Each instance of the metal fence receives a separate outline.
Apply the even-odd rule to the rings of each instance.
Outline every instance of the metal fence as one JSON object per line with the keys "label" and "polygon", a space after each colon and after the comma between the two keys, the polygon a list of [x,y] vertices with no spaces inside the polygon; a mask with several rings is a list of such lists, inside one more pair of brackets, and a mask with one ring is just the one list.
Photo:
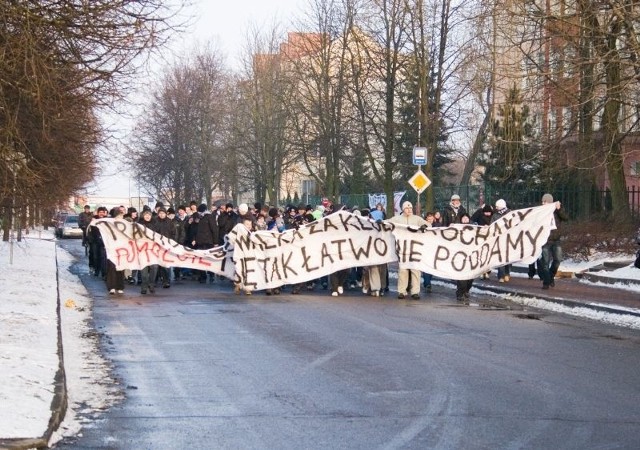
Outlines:
{"label": "metal fence", "polygon": [[[567,188],[563,188],[552,190],[536,189],[529,187],[494,187],[487,185],[470,185],[466,186],[431,187],[434,197],[434,208],[439,211],[449,204],[451,195],[458,194],[461,198],[463,206],[471,213],[486,203],[495,204],[496,200],[503,198],[511,209],[518,209],[541,204],[541,197],[547,192],[551,193],[555,200],[559,200],[571,218],[577,220],[596,218],[605,219],[612,210],[611,195],[609,190],[600,190],[596,189],[586,190]],[[337,203],[350,206],[369,207],[369,194],[342,194]],[[640,188],[631,186],[627,190],[627,194],[631,211],[634,218],[640,219]],[[303,197],[302,202],[315,206],[321,203],[322,196],[310,196]],[[417,198],[416,192],[412,190],[407,190],[403,198],[416,204]],[[421,194],[421,204],[425,205],[425,195]]]}

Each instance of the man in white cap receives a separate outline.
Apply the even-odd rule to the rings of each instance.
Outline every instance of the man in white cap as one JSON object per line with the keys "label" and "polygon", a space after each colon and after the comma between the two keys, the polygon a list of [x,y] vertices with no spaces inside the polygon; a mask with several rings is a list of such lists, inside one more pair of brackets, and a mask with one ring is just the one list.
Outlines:
{"label": "man in white cap", "polygon": [[[410,284],[411,295],[412,299],[416,300],[420,298],[419,294],[420,290],[420,276],[421,274],[419,270],[407,269],[404,269],[401,263],[398,272],[398,299],[405,299]],[[426,226],[427,222],[418,215],[413,214],[413,207],[410,201],[405,201],[402,205],[402,213],[391,218],[389,221],[397,224],[410,225],[418,228],[422,226]]]}
{"label": "man in white cap", "polygon": [[467,214],[466,209],[461,204],[461,200],[459,195],[455,194],[451,195],[450,204],[445,207],[443,213],[443,218],[442,218],[444,226],[449,226],[456,223],[461,223],[461,219],[463,215]]}

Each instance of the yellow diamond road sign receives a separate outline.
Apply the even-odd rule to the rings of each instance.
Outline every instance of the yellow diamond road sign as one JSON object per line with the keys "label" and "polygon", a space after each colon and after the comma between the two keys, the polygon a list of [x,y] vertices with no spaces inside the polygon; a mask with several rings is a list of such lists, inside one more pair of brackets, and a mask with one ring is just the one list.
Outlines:
{"label": "yellow diamond road sign", "polygon": [[419,195],[427,188],[431,185],[431,180],[419,169],[408,181],[408,182],[415,190]]}

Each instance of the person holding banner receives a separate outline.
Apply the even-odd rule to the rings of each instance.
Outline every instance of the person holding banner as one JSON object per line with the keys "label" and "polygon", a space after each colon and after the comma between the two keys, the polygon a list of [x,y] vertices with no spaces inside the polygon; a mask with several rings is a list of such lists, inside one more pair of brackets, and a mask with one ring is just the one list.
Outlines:
{"label": "person holding banner", "polygon": [[[147,294],[147,290],[151,293],[155,293],[155,282],[158,271],[158,264],[149,264],[141,270],[141,294]],[[151,230],[155,231],[155,222],[152,213],[150,209],[144,209],[141,216],[139,223]]]}
{"label": "person holding banner", "polygon": [[455,194],[451,195],[450,204],[445,207],[442,218],[443,226],[447,227],[455,223],[461,223],[461,219],[463,215],[467,213],[465,208],[461,204],[461,200],[459,195]]}
{"label": "person holding banner", "polygon": [[[506,202],[503,198],[496,201],[495,206],[494,213],[492,217],[492,223],[498,220],[508,213],[510,212]],[[503,266],[498,267],[498,281],[501,283],[505,283],[510,281],[510,275],[511,263]]]}
{"label": "person holding banner", "polygon": [[[568,220],[568,216],[561,208],[561,203],[556,200],[553,218],[553,226],[547,241],[543,246],[541,255],[537,262],[537,267],[539,275],[543,282],[542,289],[548,289],[555,286],[554,278],[562,260],[562,250],[560,244],[560,235],[559,228],[560,222]],[[547,193],[542,196],[542,205],[554,203],[553,195]]]}
{"label": "person holding banner", "polygon": [[[410,284],[411,298],[415,300],[420,299],[420,271],[418,270],[403,268],[401,263],[398,272],[398,299],[405,299]],[[427,222],[418,215],[413,214],[413,207],[410,201],[405,201],[402,205],[402,214],[392,217],[389,222],[417,227],[426,226]]]}

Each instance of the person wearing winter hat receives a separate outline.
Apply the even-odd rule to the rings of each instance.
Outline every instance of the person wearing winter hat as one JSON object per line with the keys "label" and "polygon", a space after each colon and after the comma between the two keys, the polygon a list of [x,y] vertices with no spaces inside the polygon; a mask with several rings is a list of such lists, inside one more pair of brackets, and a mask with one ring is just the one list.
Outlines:
{"label": "person wearing winter hat", "polygon": [[[141,294],[147,294],[147,292],[154,293],[155,291],[155,282],[158,270],[158,264],[151,264],[141,269],[140,273],[141,277]],[[151,230],[155,231],[155,221],[153,218],[152,211],[150,209],[144,209],[138,222]]]}
{"label": "person wearing winter hat", "polygon": [[442,216],[442,222],[444,227],[449,226],[456,223],[461,223],[461,216],[467,213],[466,209],[462,206],[460,196],[456,194],[451,196],[449,205],[444,208]]}
{"label": "person wearing winter hat", "polygon": [[[510,212],[506,202],[504,199],[498,199],[495,203],[495,207],[491,222],[493,223],[501,218],[505,215]],[[498,279],[500,283],[505,283],[510,281],[510,277],[511,263],[504,266],[498,267]]]}
{"label": "person wearing winter hat", "polygon": [[[555,286],[555,276],[562,260],[562,250],[560,244],[560,240],[561,234],[559,229],[561,222],[568,220],[568,216],[561,207],[561,202],[557,201],[555,207],[553,218],[553,228],[546,243],[542,246],[542,252],[540,257],[537,261],[537,267],[538,273],[543,282],[542,289],[548,289]],[[543,195],[541,202],[543,205],[554,203],[553,195],[547,193]]]}
{"label": "person wearing winter hat", "polygon": [[[420,298],[420,278],[421,274],[419,270],[410,269],[404,268],[401,262],[398,270],[398,299],[405,299],[410,284],[411,295],[412,299],[416,300]],[[413,207],[410,201],[405,201],[402,205],[402,214],[390,218],[389,222],[410,226],[414,228],[419,228],[423,226],[427,226],[427,222],[418,215],[413,214]]]}
{"label": "person wearing winter hat", "polygon": [[[470,219],[470,223],[476,225],[483,226],[487,226],[491,224],[492,217],[493,213],[493,208],[490,204],[486,203],[480,208],[476,210]],[[491,271],[489,271],[481,275],[481,279],[489,279]]]}
{"label": "person wearing winter hat", "polygon": [[322,205],[317,205],[315,210],[314,210],[312,214],[314,218],[314,220],[318,220],[321,219],[324,214],[325,210],[325,207]]}

